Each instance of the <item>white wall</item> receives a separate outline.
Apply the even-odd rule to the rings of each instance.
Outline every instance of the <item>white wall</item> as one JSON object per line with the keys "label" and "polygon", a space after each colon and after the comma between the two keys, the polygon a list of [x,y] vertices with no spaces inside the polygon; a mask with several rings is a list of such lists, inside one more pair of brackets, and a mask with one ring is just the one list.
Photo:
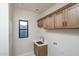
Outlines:
{"label": "white wall", "polygon": [[[79,29],[62,29],[58,30],[60,29],[49,31],[47,31],[43,29],[38,29],[36,19],[37,21],[38,16],[39,15],[33,12],[18,8],[15,8],[13,11],[13,25],[14,23],[13,28],[13,55],[22,55],[27,54],[33,52],[33,45],[32,40],[40,39],[38,38],[41,36],[43,36],[44,37],[46,42],[48,42],[48,55],[52,56],[63,55],[79,55]],[[29,38],[21,39],[18,38],[18,31],[19,33],[18,29],[19,25],[18,24],[18,20],[20,19],[25,19],[29,21]],[[52,12],[61,7],[65,5],[66,4],[59,4],[55,5],[53,8],[53,6],[40,15],[40,17],[39,18],[44,16]],[[56,45],[52,44],[55,42],[58,44]]]}
{"label": "white wall", "polygon": [[[71,29],[73,30],[69,29],[62,29],[58,30],[60,29],[49,31],[47,31],[43,29],[40,29],[41,35],[43,36],[45,40],[48,44],[48,55],[53,56],[59,55],[57,56],[62,55],[74,55],[72,56],[77,55],[79,56],[79,29]],[[56,45],[52,44],[55,42],[58,44]]]}
{"label": "white wall", "polygon": [[[49,31],[47,31],[43,29],[40,29],[40,33],[39,31],[41,37],[42,35],[47,43],[48,41],[48,55],[52,56],[56,56],[59,55],[57,56],[62,55],[78,55],[79,57],[79,29],[62,29],[58,30],[60,29]],[[61,7],[65,5],[66,4],[58,4],[56,5],[55,5],[50,8],[40,15],[40,18],[48,14]],[[58,44],[56,45],[52,44],[55,43],[54,42]]]}
{"label": "white wall", "polygon": [[[34,13],[35,12],[25,10],[20,8],[14,8],[13,13],[13,55],[19,55],[28,54],[32,52],[33,52],[33,42],[31,41],[38,39],[38,35],[39,37],[38,32],[37,21],[36,21],[38,17],[38,14]],[[18,32],[19,28],[19,21],[20,19],[27,20],[28,20],[29,24],[29,38],[19,39],[19,33],[18,35],[19,31]]]}
{"label": "white wall", "polygon": [[4,56],[8,56],[9,54],[9,24],[8,11],[8,7],[9,9],[8,3],[0,3],[0,57],[1,55]]}

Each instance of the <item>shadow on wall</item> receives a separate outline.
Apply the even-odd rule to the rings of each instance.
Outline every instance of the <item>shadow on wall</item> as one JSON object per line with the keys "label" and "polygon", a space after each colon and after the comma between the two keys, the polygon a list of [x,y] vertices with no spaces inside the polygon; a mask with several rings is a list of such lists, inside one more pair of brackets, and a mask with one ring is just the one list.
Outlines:
{"label": "shadow on wall", "polygon": [[79,36],[79,29],[56,29],[54,30],[45,30],[46,32],[51,33],[56,33],[54,34],[58,33],[56,34],[62,34],[71,35],[75,36],[73,35],[78,36]]}

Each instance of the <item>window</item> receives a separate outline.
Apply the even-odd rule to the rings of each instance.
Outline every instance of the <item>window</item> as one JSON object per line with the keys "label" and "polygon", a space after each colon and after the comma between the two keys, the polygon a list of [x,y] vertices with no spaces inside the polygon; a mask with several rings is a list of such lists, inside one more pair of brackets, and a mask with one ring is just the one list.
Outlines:
{"label": "window", "polygon": [[19,20],[19,38],[28,38],[28,21],[24,20]]}

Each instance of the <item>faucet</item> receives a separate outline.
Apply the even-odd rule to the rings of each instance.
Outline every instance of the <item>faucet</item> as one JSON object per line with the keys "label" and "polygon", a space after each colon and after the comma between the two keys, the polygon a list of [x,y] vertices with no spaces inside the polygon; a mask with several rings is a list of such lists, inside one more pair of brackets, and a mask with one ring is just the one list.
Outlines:
{"label": "faucet", "polygon": [[42,36],[39,38],[43,40],[41,41],[44,42],[44,37]]}
{"label": "faucet", "polygon": [[44,44],[44,37],[42,40]]}

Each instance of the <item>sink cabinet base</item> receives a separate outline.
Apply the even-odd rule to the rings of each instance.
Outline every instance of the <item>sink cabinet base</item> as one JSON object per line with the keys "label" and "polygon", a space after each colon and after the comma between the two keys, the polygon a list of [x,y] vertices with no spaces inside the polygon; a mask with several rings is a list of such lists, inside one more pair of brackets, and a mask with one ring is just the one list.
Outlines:
{"label": "sink cabinet base", "polygon": [[36,46],[38,45],[34,44],[34,52],[36,56],[47,56],[48,55],[47,50],[48,50],[47,47],[49,46],[45,45],[41,46]]}

